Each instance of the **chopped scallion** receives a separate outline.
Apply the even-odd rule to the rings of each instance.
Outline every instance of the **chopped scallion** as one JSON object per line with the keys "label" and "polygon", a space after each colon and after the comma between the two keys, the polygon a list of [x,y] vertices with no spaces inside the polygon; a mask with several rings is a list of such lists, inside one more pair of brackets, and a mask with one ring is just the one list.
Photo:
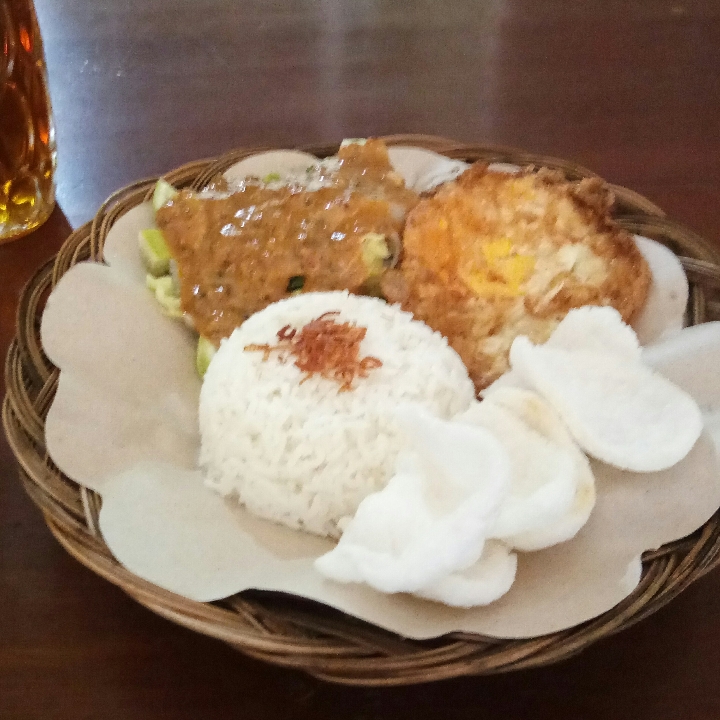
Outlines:
{"label": "chopped scallion", "polygon": [[287,292],[290,293],[299,291],[303,288],[305,280],[304,276],[299,275],[290,277],[287,286]]}

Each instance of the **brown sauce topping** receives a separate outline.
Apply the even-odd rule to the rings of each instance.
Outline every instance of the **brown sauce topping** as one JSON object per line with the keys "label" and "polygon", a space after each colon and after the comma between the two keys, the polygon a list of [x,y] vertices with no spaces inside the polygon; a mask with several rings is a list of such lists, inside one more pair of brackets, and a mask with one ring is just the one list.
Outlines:
{"label": "brown sauce topping", "polygon": [[351,323],[337,323],[333,316],[338,315],[338,311],[331,311],[313,320],[301,328],[299,332],[288,325],[277,332],[278,345],[254,344],[245,347],[245,351],[260,351],[264,353],[263,361],[267,361],[272,352],[279,352],[281,361],[285,362],[289,354],[295,357],[294,365],[306,374],[301,383],[316,374],[335,381],[340,385],[339,392],[351,391],[354,377],[366,378],[369,370],[381,367],[382,363],[379,359],[371,356],[360,358],[360,345],[366,334],[366,328],[357,326]]}
{"label": "brown sauce topping", "polygon": [[403,181],[393,170],[383,141],[369,139],[365,145],[349,145],[339,150],[337,162],[321,175],[322,187],[313,191],[300,186],[268,187],[259,180],[249,179],[230,191],[204,194],[185,191],[157,212],[157,220],[179,269],[182,310],[190,315],[198,332],[217,344],[252,314],[293,293],[301,284],[302,292],[345,290],[355,293],[372,292],[373,280],[377,285],[377,269],[370,268],[363,254],[363,239],[370,232],[397,239],[401,234],[407,213],[419,200],[417,194],[405,188]]}

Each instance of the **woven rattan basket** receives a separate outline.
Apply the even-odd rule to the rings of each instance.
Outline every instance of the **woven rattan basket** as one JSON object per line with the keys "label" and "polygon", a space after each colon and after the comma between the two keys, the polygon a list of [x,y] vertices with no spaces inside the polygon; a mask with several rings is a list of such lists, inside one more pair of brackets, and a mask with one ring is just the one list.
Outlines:
{"label": "woven rattan basket", "polygon": [[[72,233],[54,260],[40,269],[25,288],[18,310],[17,334],[10,347],[5,367],[7,392],[3,407],[3,425],[19,465],[20,477],[28,494],[41,510],[51,531],[69,554],[155,612],[182,625],[221,640],[251,656],[288,667],[299,668],[325,680],[358,685],[402,685],[472,674],[489,674],[550,664],[571,656],[596,641],[621,630],[656,611],[718,562],[720,543],[720,511],[691,536],[644,555],[642,581],[623,603],[592,621],[555,634],[527,640],[507,641],[457,634],[430,641],[409,641],[320,605],[277,593],[246,592],[220,602],[202,604],[174,595],[131,574],[115,561],[98,530],[99,497],[71,481],[54,466],[45,449],[44,421],[57,386],[58,372],[44,356],[39,337],[39,320],[47,293],[67,270],[80,261],[102,262],[104,241],[111,226],[125,212],[147,199],[157,178],[140,181],[114,194],[100,209],[93,221]],[[615,214],[622,227],[664,243],[679,255],[691,282],[688,323],[700,323],[720,316],[720,304],[715,297],[720,286],[720,251],[690,231],[666,219],[662,211],[646,199],[627,189],[615,187]],[[564,172],[570,180],[594,175],[572,163],[504,148],[469,145],[427,136],[394,136],[386,138],[387,143],[423,146],[454,158],[550,166]],[[194,162],[165,175],[176,186],[199,188],[230,165],[260,148],[238,150],[216,159]],[[303,148],[321,157],[337,152],[337,145]]]}

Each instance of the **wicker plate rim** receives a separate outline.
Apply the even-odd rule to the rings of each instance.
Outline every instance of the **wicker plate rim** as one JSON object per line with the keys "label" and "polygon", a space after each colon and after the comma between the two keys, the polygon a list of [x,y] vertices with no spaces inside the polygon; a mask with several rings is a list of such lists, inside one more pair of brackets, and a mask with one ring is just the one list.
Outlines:
{"label": "wicker plate rim", "polygon": [[[117,191],[102,205],[94,219],[71,234],[53,260],[42,267],[25,287],[18,308],[16,336],[10,346],[5,367],[7,393],[3,405],[3,424],[26,491],[41,510],[53,535],[72,556],[155,612],[179,624],[224,641],[248,655],[283,666],[303,669],[319,678],[354,685],[399,685],[438,680],[462,675],[498,673],[550,664],[571,656],[601,638],[609,636],[655,612],[717,563],[720,556],[720,511],[692,535],[644,555],[642,583],[623,603],[587,623],[550,635],[524,640],[501,640],[457,633],[429,641],[407,640],[323,606],[276,593],[247,592],[217,603],[199,603],[178,597],[129,573],[114,560],[98,531],[99,497],[66,477],[51,463],[44,445],[44,419],[53,397],[59,373],[43,354],[39,338],[39,319],[47,292],[77,261],[103,262],[103,244],[109,230],[122,214],[149,198],[157,178],[147,178]],[[655,204],[627,188],[613,186],[616,220],[629,231],[656,238],[680,255],[692,284],[689,314],[692,323],[704,322],[714,306],[708,295],[720,285],[720,251],[695,233],[667,219]],[[417,145],[454,158],[553,167],[572,181],[597,175],[575,163],[504,147],[471,144],[425,135],[386,135],[387,144]],[[200,187],[241,158],[269,148],[241,148],[215,158],[188,163],[162,176],[180,187]],[[300,147],[321,157],[337,152],[338,143]]]}

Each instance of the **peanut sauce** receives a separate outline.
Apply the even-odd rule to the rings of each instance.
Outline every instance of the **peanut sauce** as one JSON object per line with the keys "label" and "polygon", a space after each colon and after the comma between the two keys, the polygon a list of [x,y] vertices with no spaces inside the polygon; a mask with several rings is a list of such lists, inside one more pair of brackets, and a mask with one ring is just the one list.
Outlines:
{"label": "peanut sauce", "polygon": [[177,264],[181,290],[181,309],[190,316],[198,332],[217,344],[248,317],[273,302],[289,296],[301,284],[302,292],[346,290],[356,293],[368,292],[373,275],[363,257],[363,239],[369,232],[396,239],[401,234],[407,214],[419,200],[417,194],[405,188],[403,180],[393,170],[383,141],[369,139],[364,145],[352,144],[340,149],[336,161],[322,175],[319,189],[310,190],[299,184],[281,185],[249,179],[234,187],[215,185],[215,192],[198,193],[185,190],[157,212],[157,222]]}
{"label": "peanut sauce", "polygon": [[334,380],[340,385],[339,392],[351,391],[354,377],[367,378],[369,370],[381,367],[382,363],[379,359],[371,356],[360,358],[360,345],[366,334],[366,328],[349,323],[337,323],[334,317],[340,312],[332,311],[324,314],[308,323],[298,331],[288,325],[277,332],[278,345],[254,344],[244,347],[245,351],[260,351],[264,354],[263,361],[267,361],[272,352],[279,352],[281,361],[285,362],[288,354],[295,356],[294,365],[306,374],[301,383],[318,373],[324,378]]}

